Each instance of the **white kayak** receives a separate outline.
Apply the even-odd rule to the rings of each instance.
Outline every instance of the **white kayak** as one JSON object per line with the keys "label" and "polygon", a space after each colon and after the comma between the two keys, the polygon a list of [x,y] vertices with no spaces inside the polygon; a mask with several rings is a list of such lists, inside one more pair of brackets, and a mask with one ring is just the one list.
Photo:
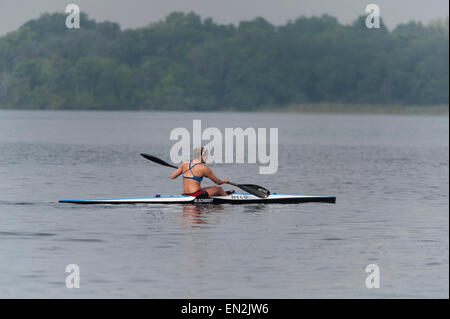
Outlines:
{"label": "white kayak", "polygon": [[60,200],[59,203],[88,204],[237,204],[260,203],[270,204],[269,203],[285,204],[304,203],[311,202],[332,203],[336,203],[336,197],[332,196],[302,195],[271,194],[265,198],[260,198],[248,193],[235,193],[225,196],[201,197],[195,197],[182,195],[166,196],[157,195],[153,197],[116,198],[88,199],[76,199]]}

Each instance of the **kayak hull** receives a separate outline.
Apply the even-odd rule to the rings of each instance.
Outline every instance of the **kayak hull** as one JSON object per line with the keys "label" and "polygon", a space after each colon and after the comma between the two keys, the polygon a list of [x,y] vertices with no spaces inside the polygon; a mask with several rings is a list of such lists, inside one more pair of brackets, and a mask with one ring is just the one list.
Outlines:
{"label": "kayak hull", "polygon": [[277,204],[292,204],[313,202],[328,203],[336,203],[336,197],[332,196],[297,195],[272,194],[265,198],[260,198],[248,193],[235,193],[227,196],[218,196],[201,198],[181,195],[173,196],[138,197],[134,198],[114,198],[92,199],[83,200],[81,199],[76,199],[60,200],[59,203],[84,204],[166,204],[249,204],[254,203]]}

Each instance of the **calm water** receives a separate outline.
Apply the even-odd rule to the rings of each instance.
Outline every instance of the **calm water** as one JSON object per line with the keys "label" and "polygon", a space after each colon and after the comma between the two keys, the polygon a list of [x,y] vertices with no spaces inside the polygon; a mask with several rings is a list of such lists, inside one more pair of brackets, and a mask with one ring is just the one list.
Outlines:
{"label": "calm water", "polygon": [[[71,298],[94,297],[181,298],[219,297],[294,298],[362,297],[366,298],[449,297],[449,117],[338,115],[204,113],[58,112],[0,111],[0,297],[50,297]],[[337,196],[337,204],[210,206],[197,208],[189,206],[82,206],[57,204],[58,199],[153,195],[179,193],[181,180],[168,180],[171,170],[147,161],[137,154],[146,152],[167,158],[173,142],[169,140],[169,132],[176,127],[192,128],[192,119],[202,119],[202,127],[279,127],[279,169],[276,175],[259,175],[257,165],[211,165],[217,175],[237,182],[261,184],[278,193],[332,194]],[[65,289],[66,265],[73,263],[80,265],[81,289]],[[381,289],[365,288],[365,266],[376,263],[381,271]]]}

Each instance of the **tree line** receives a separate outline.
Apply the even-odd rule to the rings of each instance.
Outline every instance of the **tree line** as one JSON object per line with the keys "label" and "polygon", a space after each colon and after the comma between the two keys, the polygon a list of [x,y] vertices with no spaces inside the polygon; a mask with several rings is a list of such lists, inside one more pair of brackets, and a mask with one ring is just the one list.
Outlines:
{"label": "tree line", "polygon": [[391,31],[382,24],[380,29],[367,29],[363,15],[350,25],[342,25],[333,16],[301,17],[278,27],[261,18],[228,25],[215,23],[211,18],[203,19],[198,14],[174,12],[161,21],[142,28],[122,30],[116,22],[97,22],[82,13],[79,29],[66,29],[64,14],[45,14],[26,23],[17,30],[0,37],[0,107],[18,109],[120,109],[143,110],[210,110],[225,109],[246,110],[306,103],[388,104],[403,105],[432,105],[449,103],[449,37],[448,19],[425,25],[417,22],[401,24]]}

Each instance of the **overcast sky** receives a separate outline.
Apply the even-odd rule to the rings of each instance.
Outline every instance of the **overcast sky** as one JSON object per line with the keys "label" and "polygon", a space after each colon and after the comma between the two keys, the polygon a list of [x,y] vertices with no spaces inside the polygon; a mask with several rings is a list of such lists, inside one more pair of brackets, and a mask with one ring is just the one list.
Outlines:
{"label": "overcast sky", "polygon": [[107,20],[117,22],[124,28],[132,28],[144,26],[152,22],[159,21],[172,11],[196,12],[203,17],[211,17],[216,21],[222,23],[235,23],[242,20],[248,20],[258,16],[262,16],[273,24],[283,24],[288,20],[302,15],[307,16],[327,14],[337,17],[341,23],[350,23],[355,20],[357,16],[364,14],[366,5],[370,3],[375,3],[379,5],[381,10],[381,16],[391,30],[396,24],[413,20],[418,20],[426,23],[433,19],[447,17],[449,10],[449,0],[307,0],[65,0],[0,0],[0,35],[15,30],[28,20],[39,17],[44,12],[64,12],[67,4],[72,3],[78,4],[81,10],[97,21]]}

